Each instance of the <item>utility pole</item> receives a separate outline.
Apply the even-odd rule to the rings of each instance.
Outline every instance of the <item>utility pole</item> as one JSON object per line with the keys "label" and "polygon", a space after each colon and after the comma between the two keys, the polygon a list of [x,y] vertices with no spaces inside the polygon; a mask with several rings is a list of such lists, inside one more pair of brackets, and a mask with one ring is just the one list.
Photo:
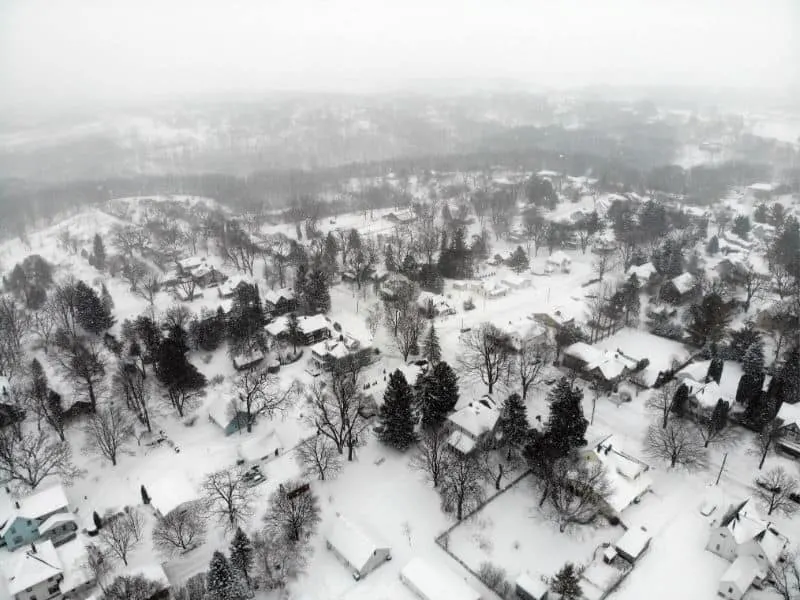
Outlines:
{"label": "utility pole", "polygon": [[723,459],[718,475],[716,479],[715,486],[718,485],[722,474],[724,470],[728,454],[727,451],[724,455]]}

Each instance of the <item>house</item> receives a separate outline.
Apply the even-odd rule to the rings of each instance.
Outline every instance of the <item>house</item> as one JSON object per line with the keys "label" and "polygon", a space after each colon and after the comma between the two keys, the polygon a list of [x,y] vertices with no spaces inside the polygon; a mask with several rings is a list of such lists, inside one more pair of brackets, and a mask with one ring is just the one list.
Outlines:
{"label": "house", "polygon": [[777,446],[787,453],[795,457],[800,457],[800,404],[791,404],[784,402],[781,406],[777,414],[777,418],[781,423],[779,432],[780,436],[776,442]]}
{"label": "house", "polygon": [[562,366],[577,371],[584,379],[592,379],[605,386],[614,386],[622,379],[635,371],[640,362],[618,350],[612,351],[599,349],[584,342],[577,342],[562,350]]}
{"label": "house", "polygon": [[526,573],[522,573],[515,581],[514,585],[516,596],[521,600],[547,600],[548,596],[548,587],[543,581],[535,579]]}
{"label": "house", "polygon": [[269,290],[264,296],[264,309],[269,312],[274,316],[278,316],[286,314],[296,310],[297,304],[295,294],[293,290],[286,288],[282,288],[277,290]]}
{"label": "house", "polygon": [[236,296],[239,288],[246,285],[252,285],[252,282],[240,276],[230,278],[221,284],[218,288],[218,293],[220,298],[227,299],[232,298]]}
{"label": "house", "polygon": [[501,283],[493,281],[484,281],[481,286],[479,292],[485,297],[491,299],[503,297],[507,296],[510,291],[509,287]]}
{"label": "house", "polygon": [[687,386],[688,394],[688,401],[686,406],[687,412],[692,418],[702,418],[710,414],[716,406],[719,400],[722,400],[730,406],[733,404],[732,399],[726,394],[724,394],[718,383],[713,380],[703,383],[699,382],[687,377],[681,377],[681,373],[677,373],[677,377],[682,380],[682,384]]}
{"label": "house", "polygon": [[581,371],[589,364],[599,360],[602,354],[600,350],[584,342],[577,342],[565,348],[562,352],[562,366],[577,371]]}
{"label": "house", "polygon": [[[68,502],[62,485],[57,485],[36,492],[14,503],[14,509],[0,528],[0,546],[4,545],[11,551],[37,540],[41,537],[39,528],[55,515],[69,514]],[[65,536],[66,523],[58,532],[51,531],[55,524],[49,523],[47,528],[60,542]]]}
{"label": "house", "polygon": [[248,369],[263,361],[265,357],[264,353],[257,349],[256,349],[248,353],[235,355],[232,359],[232,362],[235,369],[239,371]]}
{"label": "house", "polygon": [[57,549],[49,540],[35,543],[10,555],[2,565],[3,573],[9,600],[54,600],[80,598],[95,584],[95,577],[86,566],[88,555],[83,540],[75,540]]}
{"label": "house", "polygon": [[556,307],[545,312],[533,313],[532,317],[550,329],[557,330],[575,323],[575,311],[571,310],[566,307]]}
{"label": "house", "polygon": [[326,546],[347,567],[352,570],[352,575],[357,581],[387,561],[391,560],[391,551],[387,545],[377,541],[373,536],[357,525],[337,512],[326,537]]}
{"label": "house", "polygon": [[630,563],[634,565],[648,549],[652,538],[650,534],[641,528],[632,527],[616,542],[615,547],[617,554]]}
{"label": "house", "polygon": [[264,435],[257,437],[251,437],[247,439],[238,446],[238,454],[242,461],[249,463],[254,463],[267,460],[274,457],[280,456],[284,452],[285,446],[278,434],[275,430],[271,430]]}
{"label": "house", "polygon": [[192,276],[197,285],[204,287],[212,287],[217,286],[227,280],[227,276],[223,273],[217,270],[212,266],[203,264],[192,271]]}
{"label": "house", "polygon": [[410,590],[422,600],[481,600],[481,596],[467,584],[465,580],[448,569],[433,565],[419,558],[414,558],[400,571],[400,579]]}
{"label": "house", "polygon": [[337,338],[332,338],[321,341],[311,347],[311,357],[312,361],[317,368],[321,370],[330,370],[341,360],[349,356],[357,356],[364,359],[364,364],[369,361],[372,351],[371,347],[368,343],[364,343],[352,336],[346,334],[342,334]]}
{"label": "house", "polygon": [[416,302],[419,309],[433,316],[442,316],[451,315],[456,313],[455,309],[445,296],[426,291],[422,291],[417,298]]}
{"label": "house", "polygon": [[774,525],[760,515],[752,498],[729,507],[719,520],[712,523],[706,548],[705,549],[733,563],[720,580],[719,592],[722,597],[732,600],[739,600],[751,585],[759,585],[767,575],[770,568],[775,566],[789,542],[787,538],[778,532]]}
{"label": "house", "polygon": [[327,338],[331,337],[330,323],[324,315],[313,315],[311,316],[304,316],[298,317],[298,323],[300,336],[303,344],[309,345]]}
{"label": "house", "polygon": [[53,515],[43,522],[38,528],[40,539],[49,540],[53,542],[56,547],[75,538],[77,535],[78,526],[75,515],[71,513],[58,513]]}
{"label": "house", "polygon": [[463,454],[467,454],[471,452],[479,445],[495,436],[501,413],[499,408],[491,397],[487,396],[471,402],[447,417],[447,426],[450,433],[448,443],[454,448]]}
{"label": "house", "polygon": [[511,347],[518,352],[521,348],[523,340],[531,340],[535,343],[543,342],[547,341],[548,337],[546,328],[538,321],[530,317],[526,317],[503,323],[496,323],[497,328],[508,337]]}
{"label": "house", "polygon": [[585,460],[601,464],[605,469],[606,479],[610,488],[610,495],[605,499],[606,509],[612,514],[618,516],[631,505],[637,502],[651,489],[652,481],[648,473],[650,467],[642,461],[624,452],[621,444],[612,434],[589,446],[582,454]]}
{"label": "house", "polygon": [[518,275],[512,275],[502,279],[501,283],[506,286],[512,290],[517,290],[526,289],[532,287],[532,281],[528,278],[523,277]]}
{"label": "house", "polygon": [[641,286],[649,282],[651,278],[658,274],[654,265],[650,262],[645,263],[637,266],[634,265],[630,266],[626,272],[626,276],[629,278],[635,274]]}
{"label": "house", "polygon": [[246,409],[239,398],[222,395],[211,402],[208,411],[209,420],[221,428],[226,436],[230,435],[247,427],[249,421],[254,422],[254,416],[248,416]]}
{"label": "house", "polygon": [[563,273],[569,273],[571,269],[571,258],[562,251],[558,250],[550,255],[546,260],[545,271],[547,273],[551,273],[559,269]]}
{"label": "house", "polygon": [[194,256],[177,261],[178,269],[179,274],[191,274],[202,265],[204,265],[206,261],[205,258]]}
{"label": "house", "polygon": [[392,212],[385,216],[385,219],[393,223],[398,224],[408,224],[414,222],[416,219],[416,215],[410,210],[400,210],[402,211]]}
{"label": "house", "polygon": [[175,471],[152,476],[145,484],[150,498],[150,504],[158,517],[164,517],[174,511],[186,509],[189,505],[199,500],[196,490],[187,478],[181,473]]}
{"label": "house", "polygon": [[668,281],[662,285],[659,294],[660,299],[665,302],[676,305],[682,304],[687,301],[695,290],[697,285],[697,280],[692,274],[687,272],[680,275]]}

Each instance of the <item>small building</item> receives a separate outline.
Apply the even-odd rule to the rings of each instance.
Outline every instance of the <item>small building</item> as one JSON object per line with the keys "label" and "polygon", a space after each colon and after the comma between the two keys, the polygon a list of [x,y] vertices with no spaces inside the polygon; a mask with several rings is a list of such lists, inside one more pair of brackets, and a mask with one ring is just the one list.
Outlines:
{"label": "small building", "polygon": [[766,574],[760,568],[755,559],[749,556],[741,556],[733,561],[729,567],[721,577],[718,588],[718,596],[726,600],[740,600],[749,589],[756,583],[762,580]]}
{"label": "small building", "polygon": [[683,304],[687,301],[695,290],[698,282],[692,274],[687,272],[680,275],[668,281],[662,285],[659,294],[660,300],[675,305]]}
{"label": "small building", "polygon": [[776,443],[783,451],[797,458],[800,457],[800,404],[791,404],[784,402],[781,406],[777,414],[777,418],[780,422],[779,438]]}
{"label": "small building", "polygon": [[285,447],[283,442],[278,434],[275,430],[271,430],[262,436],[248,438],[239,445],[237,451],[240,458],[247,463],[254,463],[268,460],[283,454]]}
{"label": "small building", "polygon": [[610,435],[588,447],[583,453],[583,458],[590,462],[597,462],[605,468],[605,475],[611,491],[609,495],[604,501],[607,511],[613,515],[618,516],[631,505],[637,503],[652,488],[652,480],[648,473],[650,467],[642,461],[624,452],[621,443],[612,435]]}
{"label": "small building", "polygon": [[253,285],[252,282],[240,276],[236,276],[228,279],[218,287],[218,293],[220,298],[227,299],[235,297],[237,295],[238,289],[242,286]]}
{"label": "small building", "polygon": [[484,281],[479,291],[485,298],[492,299],[503,297],[507,296],[511,289],[507,286],[501,283],[493,281]]}
{"label": "small building", "polygon": [[400,579],[410,590],[422,600],[481,600],[480,594],[470,587],[462,578],[446,568],[435,567],[429,563],[419,558],[414,558],[400,571]]}
{"label": "small building", "polygon": [[[687,413],[692,417],[696,419],[702,418],[711,414],[716,406],[719,400],[723,400],[729,407],[732,405],[731,398],[724,394],[719,384],[713,380],[702,383],[684,376],[681,383],[686,386],[688,393],[688,400],[686,405]],[[676,376],[680,379],[680,373]]]}
{"label": "small building", "polygon": [[642,286],[649,282],[651,278],[658,274],[657,270],[651,262],[647,262],[637,266],[631,265],[626,272],[626,276],[629,278],[634,274]]}
{"label": "small building", "polygon": [[255,420],[254,416],[248,416],[246,409],[238,398],[223,395],[215,399],[210,405],[208,410],[209,420],[221,428],[226,436],[233,434],[248,427],[248,423],[252,424]]}
{"label": "small building", "polygon": [[304,316],[298,317],[298,323],[300,335],[302,339],[302,343],[306,345],[310,345],[314,343],[331,337],[330,323],[324,315],[313,315],[311,316]]}
{"label": "small building", "polygon": [[422,291],[417,298],[416,303],[418,308],[428,314],[434,316],[442,316],[451,315],[456,313],[455,309],[445,296],[426,291]]}
{"label": "small building", "polygon": [[39,535],[40,539],[51,540],[55,546],[59,546],[73,539],[77,536],[78,525],[75,516],[71,513],[58,513],[51,516],[38,527]]}
{"label": "small building", "polygon": [[388,545],[376,541],[374,537],[359,526],[337,513],[326,536],[326,547],[338,557],[352,572],[354,579],[359,580],[378,567],[391,559],[391,552]]}
{"label": "small building", "polygon": [[232,358],[232,362],[235,369],[239,371],[251,368],[264,360],[265,357],[264,353],[257,349],[248,353],[236,355]]}
{"label": "small building", "polygon": [[51,517],[69,513],[69,506],[64,490],[61,484],[35,492],[23,499],[14,502],[14,508],[0,528],[0,546],[6,546],[11,551],[37,540],[41,537],[39,528]]}
{"label": "small building", "polygon": [[490,440],[496,436],[498,423],[501,415],[501,411],[492,398],[487,395],[479,400],[473,401],[447,417],[447,426],[450,433],[448,440],[449,445],[463,454],[469,454],[478,446]]}
{"label": "small building", "polygon": [[518,290],[527,289],[532,287],[532,281],[528,278],[517,275],[511,275],[502,279],[501,282],[504,285],[513,290]]}
{"label": "small building", "polygon": [[515,581],[515,595],[521,600],[547,600],[548,596],[548,590],[547,586],[543,581],[532,578],[529,574],[523,572]]}
{"label": "small building", "polygon": [[219,285],[227,280],[227,276],[223,273],[217,270],[212,266],[204,264],[192,271],[192,276],[197,285],[205,288],[210,287],[214,287]]}
{"label": "small building", "polygon": [[198,256],[193,256],[177,261],[179,274],[190,274],[192,273],[201,266],[205,264],[206,262],[205,258],[197,257]]}
{"label": "small building", "polygon": [[649,547],[652,537],[649,533],[640,528],[631,528],[615,543],[615,548],[618,555],[630,563],[634,565]]}
{"label": "small building", "polygon": [[191,504],[199,500],[196,490],[189,480],[180,472],[169,472],[154,476],[144,483],[150,497],[150,504],[158,517],[163,517],[177,510],[184,510]]}
{"label": "small building", "polygon": [[550,255],[546,260],[545,269],[545,273],[551,273],[557,270],[563,273],[569,273],[571,270],[571,258],[562,251],[558,250]]}
{"label": "small building", "polygon": [[297,304],[295,294],[293,290],[286,288],[282,288],[277,290],[269,290],[264,296],[264,309],[269,312],[274,316],[280,316],[292,312],[297,309]]}
{"label": "small building", "polygon": [[508,337],[511,346],[516,352],[521,349],[523,340],[531,340],[535,343],[542,343],[547,341],[548,337],[546,328],[538,321],[530,317],[526,317],[503,323],[496,323],[497,328]]}

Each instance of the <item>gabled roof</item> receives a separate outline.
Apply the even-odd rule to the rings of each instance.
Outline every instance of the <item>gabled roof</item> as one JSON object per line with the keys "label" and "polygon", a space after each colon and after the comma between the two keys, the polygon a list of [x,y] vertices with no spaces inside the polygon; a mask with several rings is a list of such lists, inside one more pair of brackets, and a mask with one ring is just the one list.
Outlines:
{"label": "gabled roof", "polygon": [[576,342],[564,349],[562,353],[569,356],[579,359],[587,363],[591,363],[599,360],[603,353],[599,349],[584,342]]}
{"label": "gabled roof", "polygon": [[38,528],[39,534],[41,535],[54,528],[62,524],[69,522],[76,522],[76,519],[74,515],[70,513],[56,513],[43,522]]}
{"label": "gabled roof", "polygon": [[625,274],[629,277],[635,274],[638,280],[643,281],[647,281],[653,275],[657,273],[657,270],[651,262],[647,262],[641,265],[629,267]]}
{"label": "gabled roof", "polygon": [[783,421],[783,426],[794,425],[800,428],[800,404],[791,404],[784,402],[781,406],[777,414],[777,418]]}
{"label": "gabled roof", "polygon": [[276,290],[271,290],[267,291],[264,297],[265,302],[269,302],[270,304],[277,305],[281,300],[290,301],[294,299],[295,297],[294,291],[288,288],[283,288]]}
{"label": "gabled roof", "polygon": [[472,438],[460,431],[453,431],[447,439],[447,443],[462,454],[469,454],[475,449],[476,443]]}
{"label": "gabled roof", "polygon": [[458,426],[476,439],[485,433],[493,430],[497,423],[500,417],[500,411],[492,399],[487,397],[471,402],[466,406],[448,416],[448,420]]}
{"label": "gabled roof", "polygon": [[756,578],[761,574],[761,570],[758,564],[754,558],[749,556],[740,556],[734,561],[721,577],[721,583],[734,586],[739,592],[745,592],[753,583]]}
{"label": "gabled roof", "polygon": [[316,315],[298,317],[298,323],[300,331],[305,334],[309,334],[321,330],[329,328],[329,323],[327,319],[324,315],[318,314]]}
{"label": "gabled roof", "polygon": [[63,488],[60,484],[41,490],[19,501],[20,507],[14,511],[0,529],[0,535],[5,535],[7,529],[16,517],[34,520],[58,511],[68,510],[68,502]]}
{"label": "gabled roof", "polygon": [[238,397],[223,394],[212,401],[209,405],[208,410],[209,418],[216,424],[225,429],[235,417],[237,412],[245,412],[246,410]]}
{"label": "gabled roof", "polygon": [[728,529],[732,534],[735,541],[739,544],[743,544],[757,538],[769,528],[770,523],[765,520],[758,511],[752,498],[749,498],[737,505],[731,508],[721,521],[720,526]]}
{"label": "gabled roof", "polygon": [[448,569],[435,567],[429,563],[419,558],[413,558],[401,571],[401,578],[411,584],[415,592],[427,600],[480,600],[480,594],[474,590],[459,576]]}
{"label": "gabled roof", "polygon": [[615,543],[617,549],[635,558],[639,556],[646,548],[652,537],[649,533],[640,528],[632,527]]}
{"label": "gabled roof", "polygon": [[268,454],[272,454],[275,450],[284,448],[283,442],[275,430],[271,430],[267,433],[259,437],[249,437],[238,446],[238,453],[241,458],[247,461],[254,462],[259,460]]}
{"label": "gabled roof", "polygon": [[696,283],[695,277],[690,273],[686,272],[670,280],[673,285],[679,294],[684,294],[690,291]]}
{"label": "gabled roof", "polygon": [[689,396],[694,397],[703,407],[713,409],[720,399],[730,402],[732,400],[724,394],[716,381],[712,380],[706,383],[702,383],[689,378],[684,378],[682,382],[688,389]]}
{"label": "gabled roof", "polygon": [[355,569],[360,572],[366,565],[376,550],[387,546],[379,543],[368,533],[364,529],[337,513],[326,536],[326,541]]}
{"label": "gabled roof", "polygon": [[62,574],[63,568],[52,542],[48,540],[36,543],[30,547],[26,547],[14,553],[2,566],[4,574],[8,583],[8,592],[13,596],[50,578]]}
{"label": "gabled roof", "polygon": [[611,435],[592,446],[592,453],[605,468],[605,475],[612,492],[606,500],[609,506],[617,512],[621,512],[631,505],[633,501],[652,487],[652,481],[646,470],[650,469],[645,463],[623,452],[621,444],[615,436]]}

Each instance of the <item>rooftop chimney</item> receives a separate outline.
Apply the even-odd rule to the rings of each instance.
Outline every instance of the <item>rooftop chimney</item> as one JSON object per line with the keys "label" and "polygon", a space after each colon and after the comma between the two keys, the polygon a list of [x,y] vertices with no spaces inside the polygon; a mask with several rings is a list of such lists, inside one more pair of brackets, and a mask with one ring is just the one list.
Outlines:
{"label": "rooftop chimney", "polygon": [[37,552],[37,550],[35,545],[32,541],[31,546],[31,552],[32,554],[36,554]]}
{"label": "rooftop chimney", "polygon": [[20,509],[20,505],[19,501],[15,501],[15,507],[16,509]]}

